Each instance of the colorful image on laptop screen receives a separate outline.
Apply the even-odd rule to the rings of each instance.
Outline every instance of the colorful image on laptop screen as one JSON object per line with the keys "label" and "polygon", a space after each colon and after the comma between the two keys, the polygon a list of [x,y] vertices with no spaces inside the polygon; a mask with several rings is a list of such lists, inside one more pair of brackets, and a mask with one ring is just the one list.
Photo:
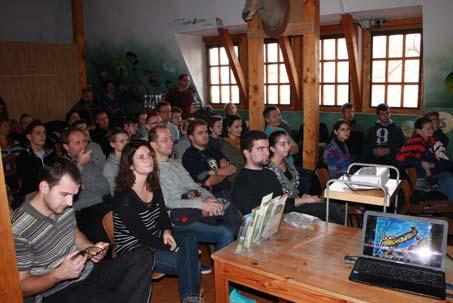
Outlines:
{"label": "colorful image on laptop screen", "polygon": [[388,217],[369,216],[367,222],[365,236],[364,240],[363,255],[415,265],[440,269],[442,262],[442,249],[443,229],[443,225],[427,222]]}

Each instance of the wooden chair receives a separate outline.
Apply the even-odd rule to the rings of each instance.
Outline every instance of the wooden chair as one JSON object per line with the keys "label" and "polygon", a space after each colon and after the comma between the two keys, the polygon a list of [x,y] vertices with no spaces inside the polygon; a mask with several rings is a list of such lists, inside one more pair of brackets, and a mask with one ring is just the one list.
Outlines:
{"label": "wooden chair", "polygon": [[[358,206],[352,205],[349,202],[348,209],[348,218],[349,222],[352,227],[360,227],[362,226],[362,222],[364,209]],[[325,190],[328,182],[330,178],[330,175],[328,169],[324,168],[316,168],[315,173],[318,178],[321,188],[322,193],[321,196],[325,198],[324,195]]]}
{"label": "wooden chair", "polygon": [[410,214],[436,214],[449,213],[453,214],[453,202],[443,199],[439,200],[431,199],[424,200],[413,203],[412,201],[415,191],[415,186],[417,182],[417,174],[415,168],[407,168],[406,172],[409,178],[411,185],[410,197],[408,211],[406,211]]}
{"label": "wooden chair", "polygon": [[[112,244],[114,243],[114,232],[113,219],[113,215],[112,211],[109,211],[109,212],[105,214],[102,220],[102,224],[105,231],[109,239]],[[152,281],[158,280],[165,276],[165,273],[153,272],[152,277]],[[114,258],[117,256],[114,250],[112,252],[112,257]]]}

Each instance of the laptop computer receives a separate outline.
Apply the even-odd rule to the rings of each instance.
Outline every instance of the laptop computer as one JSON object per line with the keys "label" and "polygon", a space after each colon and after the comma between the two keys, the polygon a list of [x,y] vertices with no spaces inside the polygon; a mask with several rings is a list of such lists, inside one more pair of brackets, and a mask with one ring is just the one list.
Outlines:
{"label": "laptop computer", "polygon": [[441,299],[445,299],[446,294],[445,287],[445,260],[447,241],[448,225],[446,221],[428,218],[416,217],[368,211],[364,214],[364,221],[362,231],[360,254],[349,277],[351,281],[368,284]]}

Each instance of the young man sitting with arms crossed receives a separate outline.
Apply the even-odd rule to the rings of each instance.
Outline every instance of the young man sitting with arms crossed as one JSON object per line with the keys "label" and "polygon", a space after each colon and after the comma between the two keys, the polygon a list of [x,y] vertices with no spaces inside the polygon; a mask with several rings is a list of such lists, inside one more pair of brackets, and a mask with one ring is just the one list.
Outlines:
{"label": "young man sitting with arms crossed", "polygon": [[112,303],[117,302],[137,302],[144,303],[149,301],[151,286],[151,276],[154,262],[152,253],[144,249],[137,249],[115,259],[102,261],[110,244],[104,242],[92,243],[77,229],[74,211],[72,207],[74,195],[78,193],[81,182],[81,177],[78,169],[71,161],[64,159],[58,159],[43,168],[40,179],[37,193],[14,212],[12,219],[12,230],[15,243],[20,285],[27,302],[63,303],[82,302]]}
{"label": "young man sitting with arms crossed", "polygon": [[230,191],[231,183],[225,178],[235,174],[236,170],[235,166],[229,163],[228,159],[219,151],[213,149],[208,146],[209,138],[208,129],[208,125],[204,120],[197,119],[189,122],[187,133],[192,145],[187,149],[182,158],[182,163],[184,167],[190,174],[194,181],[209,189],[214,196],[229,199],[230,197]]}

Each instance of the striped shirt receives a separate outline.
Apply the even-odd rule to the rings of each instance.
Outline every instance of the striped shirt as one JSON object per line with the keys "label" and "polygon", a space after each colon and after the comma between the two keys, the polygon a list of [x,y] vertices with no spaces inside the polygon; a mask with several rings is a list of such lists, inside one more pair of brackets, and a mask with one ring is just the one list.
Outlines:
{"label": "striped shirt", "polygon": [[167,229],[171,230],[172,228],[165,206],[161,190],[159,187],[154,193],[151,203],[144,203],[136,193],[132,189],[126,190],[114,198],[113,203],[114,243],[115,251],[120,254],[123,252],[129,251],[139,247],[147,247],[154,251],[157,249],[168,251],[169,247],[163,244],[163,238],[162,240],[163,231]]}
{"label": "striped shirt", "polygon": [[[75,243],[75,234],[76,222],[73,208],[67,208],[61,215],[56,215],[54,219],[44,216],[31,205],[29,201],[25,201],[23,205],[14,212],[12,219],[12,229],[15,245],[18,270],[24,272],[29,272],[33,276],[39,276],[47,274],[60,265],[66,255],[73,251],[77,250]],[[91,271],[94,265],[88,261],[79,279],[61,282],[45,292],[40,296],[46,296],[56,292],[73,283],[85,279]]]}

